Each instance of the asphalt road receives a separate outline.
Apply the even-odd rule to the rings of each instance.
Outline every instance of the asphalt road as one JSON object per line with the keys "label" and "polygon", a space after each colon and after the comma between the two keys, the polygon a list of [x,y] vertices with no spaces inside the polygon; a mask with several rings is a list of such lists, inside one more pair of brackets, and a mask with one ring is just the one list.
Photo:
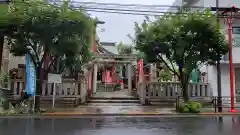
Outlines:
{"label": "asphalt road", "polygon": [[219,117],[194,117],[190,118],[186,117],[125,117],[110,117],[74,118],[0,118],[0,135],[240,135],[240,118],[234,117],[228,117],[226,116],[219,120]]}

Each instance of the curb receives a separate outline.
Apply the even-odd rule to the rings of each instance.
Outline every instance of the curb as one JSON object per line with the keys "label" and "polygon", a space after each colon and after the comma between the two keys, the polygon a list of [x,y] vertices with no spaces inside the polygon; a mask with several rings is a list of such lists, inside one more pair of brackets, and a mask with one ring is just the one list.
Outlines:
{"label": "curb", "polygon": [[138,112],[134,113],[84,113],[78,112],[80,113],[72,112],[74,113],[69,112],[65,113],[66,112],[56,112],[52,113],[44,113],[39,115],[46,116],[71,116],[75,115],[84,116],[157,116],[155,115],[160,116],[186,116],[190,115],[201,116],[213,116],[230,115],[228,116],[239,115],[240,117],[240,113],[196,113],[198,114],[192,113],[168,113],[148,112],[142,113]]}
{"label": "curb", "polygon": [[196,113],[198,114],[192,113],[169,113],[147,112],[143,113],[139,112],[133,113],[96,113],[90,113],[72,112],[55,112],[53,113],[32,114],[0,114],[0,118],[2,117],[6,118],[11,117],[19,118],[24,117],[61,117],[79,117],[83,116],[92,117],[98,117],[117,116],[128,116],[133,117],[131,116],[142,117],[195,117],[220,116],[240,116],[240,113],[227,113],[229,112],[223,113]]}
{"label": "curb", "polygon": [[218,113],[204,112],[206,113],[203,112],[198,114],[203,115],[240,115],[240,113],[232,113],[228,112]]}

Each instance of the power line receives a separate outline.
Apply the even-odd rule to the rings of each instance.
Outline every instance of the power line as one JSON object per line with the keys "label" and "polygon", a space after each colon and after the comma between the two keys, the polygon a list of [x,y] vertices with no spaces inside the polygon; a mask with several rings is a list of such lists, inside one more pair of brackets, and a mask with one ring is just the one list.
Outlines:
{"label": "power line", "polygon": [[[92,6],[84,6],[86,5],[82,6],[84,5],[80,5],[78,6],[74,6],[77,7],[85,8],[92,9],[90,8],[95,9],[103,9],[114,10],[115,9],[120,10],[118,9],[125,10],[141,10],[139,9],[143,10],[144,9],[145,12],[154,11],[158,12],[159,11],[165,11],[168,9],[166,8],[153,8],[155,9],[150,8],[140,8],[136,7],[132,8],[126,7],[115,7],[101,6],[103,7],[99,6],[96,7]],[[177,9],[173,9],[176,10],[177,12]],[[73,4],[72,6],[74,7]]]}
{"label": "power line", "polygon": [[109,8],[92,8],[90,7],[91,8],[87,7],[80,8],[82,7],[75,7],[81,9],[85,10],[83,9],[92,10],[101,10],[114,11],[118,11],[133,12],[148,13],[168,13],[165,11],[155,11],[141,10],[123,9]]}
{"label": "power line", "polygon": [[[96,8],[80,7],[72,7],[75,9],[82,9],[86,11],[97,12],[109,13],[124,14],[140,15],[158,16],[161,16],[165,14],[166,13],[178,14],[176,12],[162,11],[154,11],[138,10],[131,10],[125,9],[103,8]],[[223,18],[229,16],[227,15],[220,15],[217,17]],[[240,15],[236,15],[232,18],[239,18],[240,16]]]}
{"label": "power line", "polygon": [[[108,13],[121,14],[138,15],[143,15],[156,16],[160,16],[167,12],[165,11],[153,11],[141,10],[131,9],[133,10],[125,9],[109,8],[97,8],[89,7],[75,6],[71,6],[72,9],[79,10],[79,9],[84,11],[97,12]],[[19,2],[21,1],[17,2],[14,3],[17,3],[26,4],[26,6],[30,6],[30,3],[22,2],[23,1]],[[47,5],[51,5],[53,4],[42,3],[42,4]],[[54,6],[55,6],[57,5],[53,5]]]}
{"label": "power line", "polygon": [[[161,16],[165,13],[175,13],[178,11],[166,11],[167,9],[159,9],[163,11],[154,11],[144,10],[139,10],[139,7],[136,11],[136,9],[129,9],[115,8],[111,8],[107,7],[109,5],[119,6],[123,6],[126,8],[126,6],[141,7],[156,7],[154,8],[160,7],[177,8],[182,8],[183,6],[179,6],[165,5],[153,5],[135,4],[129,4],[111,3],[107,3],[89,2],[84,2],[72,1],[69,3],[74,4],[83,4],[81,5],[77,5],[80,7],[76,7],[72,6],[76,9],[82,9],[86,11],[97,12],[108,13],[121,14],[138,15],[142,15],[157,16]],[[201,9],[206,9],[211,7],[193,6],[185,6],[183,7],[187,8],[191,8],[190,9],[194,8]],[[83,5],[94,5],[107,6],[101,8],[97,7],[85,6]],[[219,15],[220,19],[221,18],[227,17],[227,15]],[[233,17],[236,18],[240,18],[240,15],[237,15]],[[62,2],[64,1],[55,0],[55,2]],[[157,10],[156,8],[155,10]],[[164,11],[162,10],[166,10]]]}
{"label": "power line", "polygon": [[[118,14],[133,15],[137,15],[148,16],[162,16],[165,14],[163,13],[167,13],[169,12],[162,12],[162,14],[158,13],[160,14],[152,13],[146,13],[142,12],[144,13],[139,13],[135,11],[133,12],[120,12],[116,10],[114,11],[100,10],[89,9],[85,9],[84,11],[95,12],[107,13]],[[221,18],[225,18],[229,16],[227,15],[220,15],[217,17]],[[236,19],[240,19],[240,15],[236,15],[233,17],[232,18]]]}
{"label": "power line", "polygon": [[163,16],[163,14],[157,14],[155,13],[156,14],[152,13],[154,14],[146,13],[139,13],[135,12],[137,13],[131,12],[125,12],[113,11],[99,10],[89,9],[85,9],[85,11],[94,12],[108,13],[119,14],[131,15],[135,15],[150,16]]}
{"label": "power line", "polygon": [[[160,16],[164,14],[165,13],[174,13],[174,12],[158,11],[141,10],[137,9],[130,9],[114,8],[106,8],[102,7],[104,8],[92,7],[84,6],[78,5],[80,6],[71,6],[71,8],[76,9],[80,9],[86,11],[96,12],[109,13],[122,14],[139,15],[143,15],[156,16]],[[31,3],[19,2],[25,4],[26,4],[28,5],[26,6],[31,6],[27,4],[29,4]],[[50,4],[46,4],[42,3],[45,5],[49,5]],[[62,1],[56,1],[59,2],[64,2]]]}
{"label": "power line", "polygon": [[[70,1],[71,4],[75,4],[90,5],[99,5],[97,6],[101,5],[108,6],[106,5],[119,6],[126,6],[141,7],[160,7],[175,8],[179,8],[183,6],[164,5],[154,5],[138,4],[129,4],[113,3],[106,3],[90,2],[86,2],[74,1]],[[185,6],[183,7],[190,8],[208,8],[210,7],[195,6]],[[53,2],[65,2],[62,0],[50,0]]]}
{"label": "power line", "polygon": [[[141,8],[140,7],[132,6],[131,7],[127,6],[126,5],[126,4],[122,4],[122,5],[117,3],[113,4],[115,5],[115,7],[111,7],[110,5],[110,8],[108,3],[95,3],[94,2],[95,6],[87,4],[84,4],[89,2],[81,2],[73,1],[71,2],[70,3],[71,6],[83,9],[85,8],[92,9],[96,9],[113,10],[122,10],[127,11],[133,9],[131,10],[135,10],[138,9],[136,10],[143,9],[143,8],[146,9],[139,12],[155,12],[164,11],[162,10],[166,11],[169,7],[169,5],[162,5],[160,6],[161,7],[152,5],[150,6],[148,5],[144,6],[146,5],[141,5]],[[60,4],[58,5],[62,4],[63,1],[56,0],[58,1],[52,1],[54,5],[55,4]],[[129,5],[135,5],[133,4],[127,4]],[[109,4],[112,5],[112,3]],[[177,10],[177,9],[178,8],[174,9]],[[90,3],[92,3],[91,1]],[[163,8],[164,7],[166,8]]]}
{"label": "power line", "polygon": [[[170,13],[174,14],[177,12],[171,11],[150,11],[146,10],[132,9],[113,8],[101,8],[95,7],[97,8],[84,6],[78,5],[80,6],[73,6],[70,8],[75,9],[80,9],[86,11],[93,12],[110,13],[115,14],[119,14],[136,15],[153,16],[161,16],[165,14],[163,13]],[[220,19],[221,18],[227,17],[227,15],[219,15]],[[235,18],[240,18],[240,15],[236,15],[236,16],[233,17]],[[76,2],[79,3],[86,3],[84,2]],[[23,3],[28,4],[30,3],[20,2]],[[56,1],[59,2],[65,2],[63,1]],[[48,5],[50,4],[46,4],[44,5]],[[90,3],[92,3],[91,1]],[[127,5],[129,5],[128,3]]]}

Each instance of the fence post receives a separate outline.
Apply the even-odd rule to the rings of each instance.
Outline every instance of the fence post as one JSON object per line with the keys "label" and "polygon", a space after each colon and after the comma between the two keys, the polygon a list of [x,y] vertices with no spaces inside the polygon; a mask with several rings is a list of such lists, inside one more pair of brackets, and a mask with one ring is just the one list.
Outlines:
{"label": "fence post", "polygon": [[176,99],[176,106],[175,107],[177,108],[175,108],[177,112],[179,110],[180,102],[180,97],[177,92]]}
{"label": "fence post", "polygon": [[85,78],[81,80],[80,85],[80,93],[81,99],[81,103],[84,104],[86,100],[86,95],[87,91],[86,93],[87,90],[85,86]]}
{"label": "fence post", "polygon": [[213,99],[213,105],[215,114],[217,112],[217,108],[218,104],[218,102],[217,104],[218,100],[215,96]]}
{"label": "fence post", "polygon": [[139,93],[140,103],[143,105],[147,104],[146,103],[146,96],[145,92],[146,90],[144,88],[146,84],[142,82],[140,82],[139,85],[139,91],[140,95]]}
{"label": "fence post", "polygon": [[218,112],[222,112],[222,98],[223,97],[219,96],[218,95],[217,100]]}

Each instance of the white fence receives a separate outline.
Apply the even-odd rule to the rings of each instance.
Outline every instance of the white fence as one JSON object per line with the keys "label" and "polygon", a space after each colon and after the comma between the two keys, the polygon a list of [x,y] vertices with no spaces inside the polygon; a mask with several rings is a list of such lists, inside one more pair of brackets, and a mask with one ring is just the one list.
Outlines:
{"label": "white fence", "polygon": [[[179,82],[148,82],[144,83],[139,83],[138,86],[138,93],[141,103],[144,104],[148,101],[157,99],[168,100],[175,100],[177,96],[182,96],[182,90]],[[208,83],[190,83],[188,86],[188,94],[190,98],[199,98],[210,97],[211,95],[211,91]]]}
{"label": "white fence", "polygon": [[[81,99],[81,102],[84,103],[86,99],[87,92],[86,88],[87,89],[86,81],[87,80],[83,79],[78,81],[68,80],[62,80],[64,81],[60,84],[55,84],[56,95],[56,99],[61,98],[67,97],[72,98],[77,98]],[[23,80],[17,79],[13,79],[15,80],[11,80],[10,82],[3,85],[6,88],[10,89],[12,92],[15,99],[18,99],[20,96],[22,91],[25,90],[25,81]],[[42,86],[41,98],[46,99],[50,98],[53,96],[53,92],[54,84],[50,83],[48,83],[45,81]]]}

